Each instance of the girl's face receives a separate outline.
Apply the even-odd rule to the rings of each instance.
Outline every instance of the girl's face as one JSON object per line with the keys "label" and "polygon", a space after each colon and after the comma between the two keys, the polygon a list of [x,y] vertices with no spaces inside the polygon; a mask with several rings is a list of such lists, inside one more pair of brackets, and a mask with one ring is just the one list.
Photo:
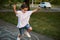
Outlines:
{"label": "girl's face", "polygon": [[28,8],[25,8],[22,10],[27,11],[28,11]]}
{"label": "girl's face", "polygon": [[23,10],[22,8],[22,10],[24,14],[27,10],[28,12],[28,8],[24,8]]}

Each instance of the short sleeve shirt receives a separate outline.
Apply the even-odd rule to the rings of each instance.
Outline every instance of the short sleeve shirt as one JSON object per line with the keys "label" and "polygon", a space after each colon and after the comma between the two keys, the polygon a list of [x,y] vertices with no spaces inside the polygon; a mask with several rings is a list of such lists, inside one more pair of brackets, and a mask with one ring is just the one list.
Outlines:
{"label": "short sleeve shirt", "polygon": [[29,20],[31,15],[33,11],[27,11],[24,13],[21,11],[17,11],[16,15],[18,18],[18,22],[17,27],[20,28],[24,27],[25,25],[29,24]]}

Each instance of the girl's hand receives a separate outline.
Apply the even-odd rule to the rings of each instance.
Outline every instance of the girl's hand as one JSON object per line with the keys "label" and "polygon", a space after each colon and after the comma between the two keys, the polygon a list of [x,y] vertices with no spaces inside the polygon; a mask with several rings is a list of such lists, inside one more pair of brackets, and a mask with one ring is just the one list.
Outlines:
{"label": "girl's hand", "polygon": [[14,3],[13,8],[16,8],[16,4],[15,5]]}

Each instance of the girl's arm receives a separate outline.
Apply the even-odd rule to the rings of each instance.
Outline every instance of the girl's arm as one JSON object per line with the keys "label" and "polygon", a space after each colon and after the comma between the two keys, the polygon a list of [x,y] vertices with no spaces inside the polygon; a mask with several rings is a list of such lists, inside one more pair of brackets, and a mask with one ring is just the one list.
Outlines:
{"label": "girl's arm", "polygon": [[13,5],[13,9],[16,15],[17,12],[16,11],[16,4]]}
{"label": "girl's arm", "polygon": [[31,10],[33,11],[33,13],[38,11],[39,9],[40,11],[40,7],[36,8],[38,9]]}

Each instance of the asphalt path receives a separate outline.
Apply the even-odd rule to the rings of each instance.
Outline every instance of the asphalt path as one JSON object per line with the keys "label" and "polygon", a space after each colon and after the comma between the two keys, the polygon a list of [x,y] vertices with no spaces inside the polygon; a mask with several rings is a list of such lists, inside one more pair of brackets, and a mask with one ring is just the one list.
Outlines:
{"label": "asphalt path", "polygon": [[[60,12],[60,8],[56,8],[46,9],[42,8],[37,12]],[[0,12],[13,12],[13,10],[7,9],[3,9],[5,10],[0,10]]]}
{"label": "asphalt path", "polygon": [[[18,32],[19,34],[18,28],[16,28],[16,25],[6,22],[0,19],[0,40],[16,40],[17,36]],[[51,38],[44,35],[39,34],[34,32],[29,33],[31,34],[31,38],[30,39],[33,40],[55,40]],[[29,40],[29,38],[26,36],[25,36],[21,39],[24,40]]]}

